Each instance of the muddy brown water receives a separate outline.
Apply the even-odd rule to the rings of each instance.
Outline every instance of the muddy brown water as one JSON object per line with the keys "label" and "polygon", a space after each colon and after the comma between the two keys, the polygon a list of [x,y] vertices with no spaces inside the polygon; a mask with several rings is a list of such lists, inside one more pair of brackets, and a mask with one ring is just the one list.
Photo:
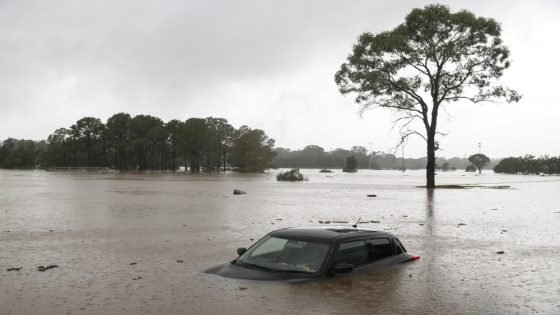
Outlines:
{"label": "muddy brown water", "polygon": [[[322,174],[315,170],[302,170],[310,181],[299,183],[276,182],[274,172],[255,175],[231,174],[96,174],[0,170],[0,314],[342,314],[393,313],[412,314],[494,314],[560,313],[560,177],[516,176],[456,172],[438,174],[438,184],[510,185],[512,189],[441,189],[430,193],[418,186],[423,184],[424,172],[362,171],[355,174],[340,173]],[[317,225],[319,221],[348,221],[350,225],[359,218],[380,223],[363,223],[365,227],[391,231],[399,237],[409,252],[420,255],[420,261],[364,274],[351,275],[304,283],[263,282],[229,279],[200,273],[206,268],[235,258],[236,247],[248,246],[271,230],[288,226]],[[37,268],[50,265],[59,266],[40,273]],[[232,195],[235,188],[247,191],[246,195]]]}

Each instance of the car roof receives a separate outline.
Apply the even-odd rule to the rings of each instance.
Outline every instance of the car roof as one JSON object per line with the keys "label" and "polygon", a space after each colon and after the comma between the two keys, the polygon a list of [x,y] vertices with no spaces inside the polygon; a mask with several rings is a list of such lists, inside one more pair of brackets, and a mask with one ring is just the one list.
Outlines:
{"label": "car roof", "polygon": [[327,226],[323,225],[321,226],[295,227],[281,229],[270,232],[269,235],[282,238],[306,241],[325,243],[330,243],[339,240],[343,240],[363,236],[376,236],[395,237],[391,233],[363,228],[355,228],[347,226]]}

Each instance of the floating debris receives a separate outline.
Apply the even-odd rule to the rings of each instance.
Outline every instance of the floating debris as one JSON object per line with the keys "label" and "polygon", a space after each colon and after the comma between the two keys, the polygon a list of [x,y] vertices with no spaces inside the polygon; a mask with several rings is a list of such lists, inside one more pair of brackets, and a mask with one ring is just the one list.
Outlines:
{"label": "floating debris", "polygon": [[509,230],[505,229],[500,230],[503,232],[509,232],[507,231]]}
{"label": "floating debris", "polygon": [[236,195],[247,194],[246,192],[238,189],[234,189],[233,194]]}
{"label": "floating debris", "polygon": [[136,265],[138,263],[134,262],[132,262],[128,265]]}
{"label": "floating debris", "polygon": [[46,267],[42,266],[40,266],[38,267],[38,271],[43,272],[45,272],[47,270],[59,267],[58,265],[50,265]]}
{"label": "floating debris", "polygon": [[377,197],[377,195],[375,194],[368,194],[365,196],[370,197]]}
{"label": "floating debris", "polygon": [[511,187],[512,186],[502,185],[500,186],[482,186],[482,188],[493,189],[510,189]]}
{"label": "floating debris", "polygon": [[464,226],[467,224],[463,223],[459,223],[458,226]]}
{"label": "floating debris", "polygon": [[140,276],[137,277],[132,279],[133,280],[140,280],[143,278]]}
{"label": "floating debris", "polygon": [[11,267],[13,268],[9,268],[5,271],[18,271],[22,269],[22,267]]}
{"label": "floating debris", "polygon": [[246,290],[249,288],[245,287],[239,287],[238,289],[242,291],[242,290]]}
{"label": "floating debris", "polygon": [[181,260],[177,260],[177,263],[183,263],[185,261]]}
{"label": "floating debris", "polygon": [[380,221],[374,220],[368,222],[373,223],[377,223],[375,224],[380,223]]}
{"label": "floating debris", "polygon": [[501,250],[502,251],[498,251],[495,253],[500,255],[505,254],[505,252]]}

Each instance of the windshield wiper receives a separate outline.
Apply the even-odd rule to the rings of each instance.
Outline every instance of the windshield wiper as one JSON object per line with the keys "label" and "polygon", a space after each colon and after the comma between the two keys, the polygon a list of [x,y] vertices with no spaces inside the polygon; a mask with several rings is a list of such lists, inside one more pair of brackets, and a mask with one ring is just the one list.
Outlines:
{"label": "windshield wiper", "polygon": [[281,272],[282,270],[271,268],[255,264],[253,264],[237,260],[236,265],[253,269],[259,269],[264,270],[270,272]]}

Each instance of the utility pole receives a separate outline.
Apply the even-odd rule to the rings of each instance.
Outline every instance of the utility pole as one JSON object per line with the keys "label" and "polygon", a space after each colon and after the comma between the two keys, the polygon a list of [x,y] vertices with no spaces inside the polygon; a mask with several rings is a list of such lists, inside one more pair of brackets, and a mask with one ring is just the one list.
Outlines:
{"label": "utility pole", "polygon": [[482,145],[480,141],[478,144],[479,152],[477,153],[481,154],[481,149]]}

